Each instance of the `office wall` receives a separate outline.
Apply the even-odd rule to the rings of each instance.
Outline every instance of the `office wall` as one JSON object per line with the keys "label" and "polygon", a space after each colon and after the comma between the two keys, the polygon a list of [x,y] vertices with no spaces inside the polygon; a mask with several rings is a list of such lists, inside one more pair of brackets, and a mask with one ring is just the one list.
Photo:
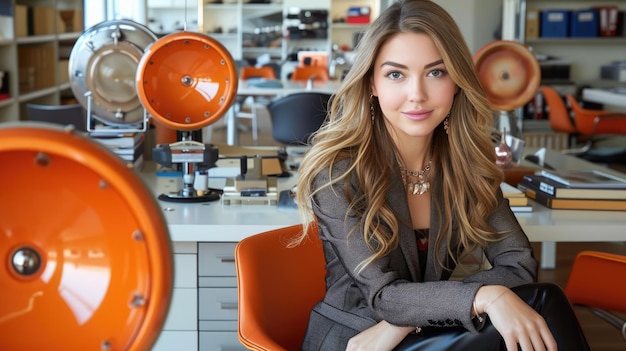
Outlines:
{"label": "office wall", "polygon": [[[502,9],[501,0],[434,0],[449,12],[457,22],[465,36],[465,39],[472,53],[474,53],[484,45],[494,40],[499,39],[502,16]],[[493,36],[495,32],[497,37]]]}

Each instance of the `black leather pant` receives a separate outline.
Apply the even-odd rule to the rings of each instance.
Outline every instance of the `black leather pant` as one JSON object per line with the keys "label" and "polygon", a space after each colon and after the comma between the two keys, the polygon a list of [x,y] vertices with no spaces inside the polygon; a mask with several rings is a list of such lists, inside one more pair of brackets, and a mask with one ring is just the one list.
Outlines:
{"label": "black leather pant", "polygon": [[[575,351],[580,350],[591,350],[587,342],[569,301],[561,288],[557,285],[550,283],[534,283],[517,287],[512,289],[518,296],[544,317],[557,343],[559,350]],[[469,350],[492,351],[506,351],[506,345],[499,333],[487,318],[486,323],[478,334],[472,334],[462,327],[447,328],[427,327],[422,329],[422,333],[409,335],[393,350],[400,351],[464,351]]]}

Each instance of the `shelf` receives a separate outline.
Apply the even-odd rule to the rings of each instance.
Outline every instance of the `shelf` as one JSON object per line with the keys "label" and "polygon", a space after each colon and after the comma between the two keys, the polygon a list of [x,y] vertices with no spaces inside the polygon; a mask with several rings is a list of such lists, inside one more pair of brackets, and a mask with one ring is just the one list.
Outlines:
{"label": "shelf", "polygon": [[333,29],[344,29],[355,30],[362,29],[366,28],[368,24],[362,24],[342,23],[332,23],[331,25]]}
{"label": "shelf", "polygon": [[[61,103],[61,93],[69,88],[67,71],[63,72],[62,68],[66,58],[66,49],[84,32],[84,0],[10,0],[7,5],[13,16],[8,19],[1,17],[0,22],[5,38],[0,39],[0,69],[8,73],[9,82],[8,87],[9,99],[0,101],[0,122],[23,120],[27,118],[25,104],[31,102],[55,105]],[[9,30],[6,24],[10,23]]]}
{"label": "shelf", "polygon": [[605,37],[583,38],[579,38],[569,37],[567,38],[544,38],[530,39],[526,40],[526,44],[552,44],[575,45],[609,45],[626,44],[626,37]]}
{"label": "shelf", "polygon": [[57,93],[59,89],[57,86],[52,86],[54,87],[51,87],[34,91],[23,94],[20,95],[18,99],[19,102],[26,102],[42,97],[50,95]]}
{"label": "shelf", "polygon": [[14,103],[16,99],[10,98],[7,99],[3,100],[0,100],[0,108],[2,108],[6,106],[8,106]]}
{"label": "shelf", "polygon": [[16,42],[18,45],[21,44],[35,44],[53,42],[57,39],[57,35],[51,34],[49,35],[30,36],[28,37],[20,37],[16,38]]}

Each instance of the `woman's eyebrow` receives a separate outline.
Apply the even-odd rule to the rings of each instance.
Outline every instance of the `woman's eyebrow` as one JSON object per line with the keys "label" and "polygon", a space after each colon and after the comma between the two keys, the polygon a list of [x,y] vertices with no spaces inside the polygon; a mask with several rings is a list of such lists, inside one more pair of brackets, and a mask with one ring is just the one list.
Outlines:
{"label": "woman's eyebrow", "polygon": [[[406,69],[409,68],[405,65],[396,62],[390,61],[386,61],[382,63],[381,63],[380,67],[386,66],[387,65],[402,69]],[[439,60],[429,63],[424,66],[424,70],[438,65],[443,64],[443,59],[439,59]]]}

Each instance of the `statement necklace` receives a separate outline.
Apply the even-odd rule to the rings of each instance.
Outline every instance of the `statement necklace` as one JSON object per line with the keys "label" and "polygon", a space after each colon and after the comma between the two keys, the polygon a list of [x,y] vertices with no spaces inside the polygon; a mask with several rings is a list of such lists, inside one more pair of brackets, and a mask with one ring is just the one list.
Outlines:
{"label": "statement necklace", "polygon": [[429,180],[431,167],[431,161],[429,161],[423,169],[419,171],[412,171],[407,169],[400,165],[400,169],[403,183],[405,187],[410,194],[417,195],[421,195],[425,193],[429,190],[430,186]]}

